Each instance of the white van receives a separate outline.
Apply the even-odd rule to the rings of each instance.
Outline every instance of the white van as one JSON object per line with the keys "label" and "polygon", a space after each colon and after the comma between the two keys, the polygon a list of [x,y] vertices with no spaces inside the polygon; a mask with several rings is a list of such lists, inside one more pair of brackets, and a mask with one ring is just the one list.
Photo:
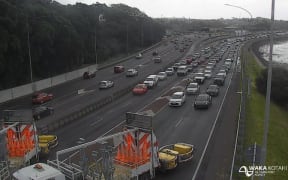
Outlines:
{"label": "white van", "polygon": [[149,88],[152,88],[156,86],[158,82],[158,76],[156,75],[150,75],[144,80],[144,84]]}
{"label": "white van", "polygon": [[188,72],[188,67],[186,66],[179,66],[177,69],[177,75],[180,76],[186,76]]}

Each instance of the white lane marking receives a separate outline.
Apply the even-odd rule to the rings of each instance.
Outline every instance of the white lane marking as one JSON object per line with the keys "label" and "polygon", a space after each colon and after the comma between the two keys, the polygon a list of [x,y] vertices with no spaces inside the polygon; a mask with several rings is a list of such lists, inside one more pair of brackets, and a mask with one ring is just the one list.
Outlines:
{"label": "white lane marking", "polygon": [[90,126],[94,126],[98,123],[103,120],[103,117],[100,117],[99,119],[90,124]]}
{"label": "white lane marking", "polygon": [[221,111],[226,98],[226,96],[230,87],[232,79],[234,75],[234,71],[232,71],[232,73],[229,83],[228,88],[226,90],[224,97],[222,101],[215,120],[212,127],[211,131],[210,131],[208,139],[205,145],[204,149],[202,153],[199,161],[197,165],[197,167],[192,178],[192,180],[195,180],[198,172],[203,160],[205,154],[209,144],[217,122],[219,118],[220,113]]}
{"label": "white lane marking", "polygon": [[181,124],[184,119],[183,117],[177,122],[178,123],[174,126],[177,127]]}

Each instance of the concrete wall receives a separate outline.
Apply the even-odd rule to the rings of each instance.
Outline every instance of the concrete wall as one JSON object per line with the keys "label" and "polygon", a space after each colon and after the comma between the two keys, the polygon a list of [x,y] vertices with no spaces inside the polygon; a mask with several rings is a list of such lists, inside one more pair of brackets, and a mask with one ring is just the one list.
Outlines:
{"label": "concrete wall", "polygon": [[0,103],[3,102],[10,100],[13,98],[12,95],[11,89],[6,89],[8,90],[4,90],[0,92]]}
{"label": "concrete wall", "polygon": [[[91,66],[79,69],[74,71],[59,75],[49,78],[34,82],[35,90],[38,91],[55,86],[74,79],[81,77],[85,71],[93,71],[97,70],[95,65],[91,65]],[[19,97],[31,94],[33,89],[31,83],[24,85],[0,91],[0,103],[2,103]]]}
{"label": "concrete wall", "polygon": [[[95,64],[84,68],[79,69],[74,71],[59,75],[46,79],[35,82],[34,83],[34,88],[38,91],[51,87],[55,86],[74,79],[81,77],[85,71],[95,71],[98,69],[102,69],[106,67],[113,66],[113,65],[127,60],[130,58],[135,56],[135,54],[130,56],[129,56],[115,61],[108,64],[104,64],[97,67]],[[19,97],[31,94],[33,88],[31,83],[28,84],[0,91],[0,103],[2,103]],[[143,53],[157,46],[161,45],[162,42],[159,42],[148,48],[141,51]]]}
{"label": "concrete wall", "polygon": [[[12,92],[11,97],[12,95],[12,99],[27,95],[32,93],[32,84],[30,84],[32,83],[20,86],[13,88],[12,87],[12,91],[10,92]],[[0,93],[2,93],[1,91]]]}

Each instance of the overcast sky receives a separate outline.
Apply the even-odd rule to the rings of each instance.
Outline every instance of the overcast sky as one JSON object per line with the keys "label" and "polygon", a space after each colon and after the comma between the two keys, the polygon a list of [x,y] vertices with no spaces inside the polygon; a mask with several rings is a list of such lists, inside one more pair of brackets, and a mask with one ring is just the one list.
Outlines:
{"label": "overcast sky", "polygon": [[[183,17],[197,19],[207,19],[230,18],[234,17],[239,18],[250,18],[249,14],[242,10],[234,7],[225,6],[224,3],[242,7],[246,9],[255,17],[260,17],[271,18],[271,8],[272,0],[100,0],[96,1],[90,0],[55,0],[63,4],[74,4],[77,2],[81,2],[89,5],[96,3],[94,2],[104,3],[108,5],[112,4],[121,3],[126,4],[132,7],[135,7],[146,13],[148,16],[155,17]],[[275,19],[282,20],[288,20],[288,0],[276,0],[275,9]]]}

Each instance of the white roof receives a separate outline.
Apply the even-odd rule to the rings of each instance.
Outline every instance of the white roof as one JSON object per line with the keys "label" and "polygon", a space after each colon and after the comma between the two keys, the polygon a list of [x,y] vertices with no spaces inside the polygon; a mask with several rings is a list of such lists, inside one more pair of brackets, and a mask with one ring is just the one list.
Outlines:
{"label": "white roof", "polygon": [[184,92],[176,92],[174,93],[172,94],[174,95],[183,95]]}
{"label": "white roof", "polygon": [[13,177],[20,180],[32,180],[30,179],[37,180],[44,180],[46,179],[58,177],[57,179],[61,180],[62,179],[64,180],[65,178],[64,174],[63,174],[58,170],[46,164],[42,163],[38,163],[39,167],[43,167],[41,168],[35,168],[35,164],[24,168],[20,169],[14,173],[13,172]]}

